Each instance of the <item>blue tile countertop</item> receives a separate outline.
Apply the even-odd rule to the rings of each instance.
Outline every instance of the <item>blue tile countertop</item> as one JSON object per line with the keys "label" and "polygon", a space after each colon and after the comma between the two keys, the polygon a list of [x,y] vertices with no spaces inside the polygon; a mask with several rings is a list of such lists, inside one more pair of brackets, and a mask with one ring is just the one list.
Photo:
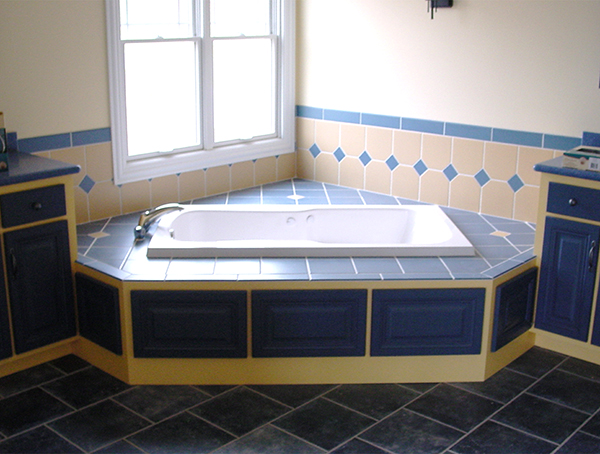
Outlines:
{"label": "blue tile countertop", "polygon": [[7,171],[0,171],[0,186],[3,186],[55,177],[77,173],[81,170],[78,165],[69,164],[39,156],[33,155],[28,153],[14,152],[8,152],[8,161],[9,167]]}
{"label": "blue tile countertop", "polygon": [[[190,259],[147,259],[146,252],[149,238],[135,244],[132,230],[139,219],[139,213],[114,217],[105,220],[82,224],[77,227],[78,245],[78,262],[121,280],[144,281],[244,281],[307,280],[355,280],[490,279],[532,259],[535,228],[534,224],[449,208],[442,208],[476,248],[477,254],[473,257],[420,257],[416,258],[394,257],[281,258],[212,258]],[[304,180],[294,179],[192,201],[187,203],[196,204],[313,204],[323,205],[352,204],[415,204],[419,202],[371,192]]]}
{"label": "blue tile countertop", "polygon": [[534,170],[541,172],[578,178],[591,180],[600,181],[600,172],[585,170],[581,170],[564,167],[562,165],[562,157],[558,157],[537,164],[534,166]]}

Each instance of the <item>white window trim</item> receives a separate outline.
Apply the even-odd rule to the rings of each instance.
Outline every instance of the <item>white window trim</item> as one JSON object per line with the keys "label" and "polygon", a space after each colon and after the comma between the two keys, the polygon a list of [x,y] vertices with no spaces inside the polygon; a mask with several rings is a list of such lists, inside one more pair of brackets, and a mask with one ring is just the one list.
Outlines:
{"label": "white window trim", "polygon": [[[113,155],[113,181],[117,185],[163,176],[280,155],[295,152],[295,0],[281,0],[281,7],[278,11],[281,17],[282,28],[278,59],[279,83],[278,136],[256,142],[248,141],[195,151],[163,153],[157,153],[150,156],[130,158],[127,154],[127,142],[125,109],[124,64],[123,48],[120,41],[120,13],[118,0],[106,0],[107,39],[108,45],[111,128]],[[204,67],[204,77],[211,76],[210,68]],[[213,122],[209,117],[208,122]]]}

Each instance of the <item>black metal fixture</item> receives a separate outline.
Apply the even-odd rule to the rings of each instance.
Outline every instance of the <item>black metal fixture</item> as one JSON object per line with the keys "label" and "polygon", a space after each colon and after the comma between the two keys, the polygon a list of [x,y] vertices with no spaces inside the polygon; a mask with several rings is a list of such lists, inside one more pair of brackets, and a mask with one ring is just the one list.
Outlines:
{"label": "black metal fixture", "polygon": [[426,0],[427,2],[427,11],[431,14],[431,18],[433,21],[434,17],[434,13],[438,11],[436,10],[441,7],[452,7],[453,5],[453,0]]}

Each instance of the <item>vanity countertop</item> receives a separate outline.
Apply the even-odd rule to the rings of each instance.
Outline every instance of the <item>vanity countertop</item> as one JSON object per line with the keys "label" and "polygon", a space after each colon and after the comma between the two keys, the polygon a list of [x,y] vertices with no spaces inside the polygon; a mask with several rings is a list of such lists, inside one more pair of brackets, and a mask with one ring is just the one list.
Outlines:
{"label": "vanity countertop", "polygon": [[27,153],[17,152],[9,152],[9,160],[8,158],[9,167],[7,171],[0,171],[0,186],[4,186],[66,175],[79,173],[80,169],[79,166]]}
{"label": "vanity countertop", "polygon": [[558,157],[537,164],[534,166],[534,170],[541,172],[577,178],[600,181],[600,172],[585,170],[581,170],[564,167],[562,165],[562,157]]}

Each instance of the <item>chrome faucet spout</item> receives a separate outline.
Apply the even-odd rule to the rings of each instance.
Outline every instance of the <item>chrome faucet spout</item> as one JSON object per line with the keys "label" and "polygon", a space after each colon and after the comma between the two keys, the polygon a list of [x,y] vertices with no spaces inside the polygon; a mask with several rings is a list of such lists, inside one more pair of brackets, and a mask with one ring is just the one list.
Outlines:
{"label": "chrome faucet spout", "polygon": [[134,229],[134,233],[136,240],[140,240],[144,238],[151,224],[161,216],[166,213],[175,211],[179,211],[185,208],[177,203],[168,203],[146,211],[141,214],[139,219],[138,224]]}

